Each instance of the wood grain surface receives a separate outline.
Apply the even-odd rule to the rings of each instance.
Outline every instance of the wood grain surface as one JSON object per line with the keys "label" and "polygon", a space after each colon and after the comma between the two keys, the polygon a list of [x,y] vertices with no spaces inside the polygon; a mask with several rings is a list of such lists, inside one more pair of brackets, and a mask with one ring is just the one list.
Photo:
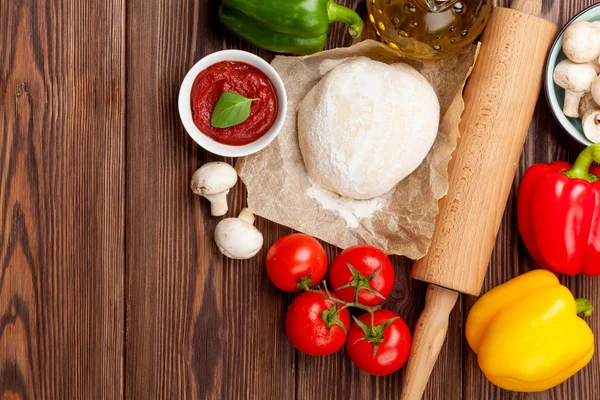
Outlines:
{"label": "wood grain surface", "polygon": [[[179,120],[176,103],[179,85],[188,69],[204,55],[226,48],[250,50],[271,61],[273,54],[252,47],[226,32],[217,21],[218,0],[0,0],[0,398],[5,399],[351,399],[399,399],[403,372],[379,379],[356,370],[343,351],[321,359],[297,353],[286,339],[283,323],[286,309],[294,296],[277,291],[269,281],[263,264],[267,247],[292,230],[259,218],[256,225],[265,235],[265,248],[250,262],[233,261],[220,256],[211,238],[218,219],[210,216],[208,203],[190,194],[189,180],[193,171],[205,162],[221,159],[201,150],[186,134]],[[463,322],[475,299],[463,295],[450,317],[448,337],[425,393],[425,399],[526,399],[595,400],[600,390],[600,359],[596,356],[588,367],[566,383],[541,395],[504,392],[487,382],[464,338]],[[519,239],[517,228],[514,191],[524,170],[533,163],[574,158],[582,147],[560,130],[540,96],[485,283],[483,292],[535,266]],[[398,281],[385,307],[397,312],[413,327],[423,307],[426,284],[409,279],[410,260],[393,256]],[[543,2],[543,17],[561,25],[594,0],[551,0]],[[561,278],[578,296],[585,296],[600,304],[600,292],[596,278]],[[334,25],[327,47],[349,46],[353,42],[342,25]],[[232,215],[245,205],[245,189],[239,183],[229,197]],[[346,0],[338,2],[366,13],[365,1]],[[598,314],[588,320],[596,331],[600,330]],[[333,258],[340,250],[327,246],[328,255]]]}
{"label": "wood grain surface", "polygon": [[0,10],[0,338],[0,398],[12,399],[119,398],[122,394],[124,371],[123,365],[125,339],[124,254],[125,146],[124,27],[124,4],[119,0],[109,0],[95,3],[93,9],[78,0],[51,2],[35,0],[2,0]]}

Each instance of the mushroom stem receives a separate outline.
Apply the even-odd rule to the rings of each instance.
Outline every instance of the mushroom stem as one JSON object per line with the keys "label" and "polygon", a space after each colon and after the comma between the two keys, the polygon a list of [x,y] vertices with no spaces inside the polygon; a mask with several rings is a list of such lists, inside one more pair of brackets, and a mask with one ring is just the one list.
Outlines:
{"label": "mushroom stem", "polygon": [[574,93],[567,90],[565,93],[565,97],[563,110],[564,114],[568,117],[575,118],[579,118],[579,106],[584,93]]}
{"label": "mushroom stem", "polygon": [[581,116],[585,115],[588,111],[600,108],[600,106],[594,101],[593,96],[591,92],[588,92],[582,97],[579,108],[579,115]]}
{"label": "mushroom stem", "polygon": [[227,195],[229,191],[228,189],[227,191],[217,195],[210,196],[208,195],[203,197],[210,201],[211,205],[211,216],[222,216],[226,214],[228,210]]}
{"label": "mushroom stem", "polygon": [[591,87],[591,95],[593,99],[596,104],[599,104],[600,100],[600,77],[596,77],[593,81]]}
{"label": "mushroom stem", "polygon": [[239,215],[238,218],[249,223],[249,224],[253,225],[255,221],[255,216],[252,211],[248,208],[244,208]]}

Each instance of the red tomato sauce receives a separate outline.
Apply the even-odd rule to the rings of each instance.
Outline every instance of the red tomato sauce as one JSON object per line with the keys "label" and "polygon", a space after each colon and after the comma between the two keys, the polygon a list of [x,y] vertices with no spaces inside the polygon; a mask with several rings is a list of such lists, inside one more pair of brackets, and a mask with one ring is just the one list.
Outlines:
{"label": "red tomato sauce", "polygon": [[[230,61],[223,61],[215,64],[200,72],[193,84],[191,95],[191,104],[193,121],[199,130],[216,141],[224,144],[241,146],[254,142],[267,133],[273,125],[276,119],[278,111],[277,97],[272,83],[268,77],[259,69],[246,63]],[[249,118],[242,123],[228,128],[214,128],[211,124],[212,113],[219,98],[223,92],[235,92],[247,98],[259,99],[252,103]]]}

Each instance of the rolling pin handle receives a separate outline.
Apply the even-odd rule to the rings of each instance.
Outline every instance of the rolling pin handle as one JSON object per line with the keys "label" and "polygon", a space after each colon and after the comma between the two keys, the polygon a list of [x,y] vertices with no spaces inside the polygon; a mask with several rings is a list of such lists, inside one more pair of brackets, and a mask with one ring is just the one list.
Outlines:
{"label": "rolling pin handle", "polygon": [[449,320],[449,316],[457,301],[459,293],[433,285],[429,285],[427,290],[425,307],[418,321],[414,331],[411,351],[404,377],[401,400],[417,400],[421,399],[434,366],[445,341]]}

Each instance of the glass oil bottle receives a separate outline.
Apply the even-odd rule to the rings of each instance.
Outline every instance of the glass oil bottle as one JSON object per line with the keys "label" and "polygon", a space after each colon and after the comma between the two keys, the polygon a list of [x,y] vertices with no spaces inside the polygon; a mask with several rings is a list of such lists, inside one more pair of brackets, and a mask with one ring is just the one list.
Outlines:
{"label": "glass oil bottle", "polygon": [[492,8],[492,0],[367,0],[369,19],[374,25],[377,32],[385,43],[411,57],[423,60],[437,60],[456,53],[472,43],[482,32],[489,18]]}

